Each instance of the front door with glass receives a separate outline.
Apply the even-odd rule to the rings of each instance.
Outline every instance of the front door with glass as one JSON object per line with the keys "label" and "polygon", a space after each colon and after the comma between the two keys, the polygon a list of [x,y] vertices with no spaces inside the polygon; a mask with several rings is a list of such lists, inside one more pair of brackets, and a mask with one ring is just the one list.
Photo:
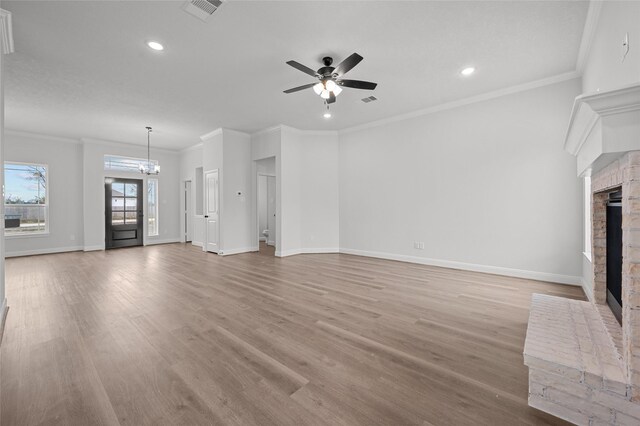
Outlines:
{"label": "front door with glass", "polygon": [[105,222],[106,226],[105,235],[105,246],[107,249],[114,248],[135,246],[139,246],[143,244],[143,214],[142,205],[143,181],[134,179],[107,178],[105,181]]}

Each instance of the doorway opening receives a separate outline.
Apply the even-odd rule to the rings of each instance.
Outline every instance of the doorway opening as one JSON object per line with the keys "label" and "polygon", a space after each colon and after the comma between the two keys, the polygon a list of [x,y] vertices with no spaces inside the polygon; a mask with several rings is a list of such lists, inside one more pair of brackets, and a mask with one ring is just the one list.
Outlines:
{"label": "doorway opening", "polygon": [[143,245],[143,181],[135,179],[105,178],[105,248],[108,249]]}
{"label": "doorway opening", "polygon": [[256,161],[257,177],[257,197],[256,202],[258,248],[261,254],[275,255],[276,247],[276,185],[275,162],[275,157],[268,158]]}

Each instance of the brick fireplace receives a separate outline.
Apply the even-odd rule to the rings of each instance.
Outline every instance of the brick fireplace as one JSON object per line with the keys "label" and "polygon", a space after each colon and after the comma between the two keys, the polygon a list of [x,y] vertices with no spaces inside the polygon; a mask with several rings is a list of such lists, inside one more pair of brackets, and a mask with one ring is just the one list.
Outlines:
{"label": "brick fireplace", "polygon": [[[606,247],[606,205],[610,191],[622,188],[622,233],[623,237],[622,284],[622,310],[621,341],[613,341],[621,357],[627,382],[630,386],[632,400],[640,401],[640,150],[626,153],[620,159],[613,162],[592,176],[592,253],[593,275],[593,303],[606,305],[607,268],[606,263],[607,254]],[[619,324],[611,324],[610,327],[615,328]],[[616,329],[612,333],[619,333]]]}
{"label": "brick fireplace", "polygon": [[[523,359],[529,368],[529,405],[580,425],[610,424],[615,425],[640,425],[640,83],[609,91],[582,95],[575,100],[564,148],[577,158],[578,177],[591,176],[591,218],[592,240],[590,269],[585,267],[583,283],[589,302],[542,295],[533,295]],[[621,323],[616,319],[607,302],[607,207],[611,192],[621,199],[622,225],[622,296]],[[610,231],[619,233],[620,226]]]}

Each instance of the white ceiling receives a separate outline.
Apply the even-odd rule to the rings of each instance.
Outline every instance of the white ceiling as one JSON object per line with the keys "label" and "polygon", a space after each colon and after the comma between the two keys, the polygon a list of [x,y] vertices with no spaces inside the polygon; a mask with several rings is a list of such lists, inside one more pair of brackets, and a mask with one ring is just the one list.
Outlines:
{"label": "white ceiling", "polygon": [[[182,1],[70,1],[3,1],[2,7],[12,12],[16,53],[6,56],[5,100],[6,128],[75,138],[88,137],[146,145],[146,125],[154,126],[153,146],[181,149],[199,142],[199,136],[222,126],[251,133],[280,123],[303,129],[336,130],[572,71],[574,71],[589,2],[577,1],[502,2],[294,1],[233,1],[228,1],[205,23],[181,11]],[[365,58],[346,78],[376,81],[379,87],[372,92],[346,88],[332,107],[333,119],[322,119],[323,101],[310,90],[286,95],[282,91],[314,80],[284,63],[291,58],[317,70],[324,55],[334,56],[334,65],[355,51]],[[163,52],[151,51],[144,42],[155,39],[166,45]],[[462,78],[457,72],[468,64],[478,68],[471,78]],[[373,94],[380,100],[366,105],[359,99]]]}

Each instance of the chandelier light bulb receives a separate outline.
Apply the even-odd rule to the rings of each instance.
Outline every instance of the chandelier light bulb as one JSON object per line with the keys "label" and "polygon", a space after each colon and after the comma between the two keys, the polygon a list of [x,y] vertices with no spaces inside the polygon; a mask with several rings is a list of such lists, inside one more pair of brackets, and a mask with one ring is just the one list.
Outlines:
{"label": "chandelier light bulb", "polygon": [[326,89],[329,91],[334,91],[334,90],[337,86],[335,82],[332,80],[328,80],[325,84]]}
{"label": "chandelier light bulb", "polygon": [[320,95],[323,99],[329,99],[330,95],[330,92],[326,89],[322,91]]}
{"label": "chandelier light bulb", "polygon": [[316,84],[313,87],[314,92],[318,95],[320,95],[324,89],[324,87],[322,83],[320,82]]}
{"label": "chandelier light bulb", "polygon": [[338,85],[336,83],[335,86],[333,90],[332,90],[334,95],[337,96],[341,93],[343,89]]}

